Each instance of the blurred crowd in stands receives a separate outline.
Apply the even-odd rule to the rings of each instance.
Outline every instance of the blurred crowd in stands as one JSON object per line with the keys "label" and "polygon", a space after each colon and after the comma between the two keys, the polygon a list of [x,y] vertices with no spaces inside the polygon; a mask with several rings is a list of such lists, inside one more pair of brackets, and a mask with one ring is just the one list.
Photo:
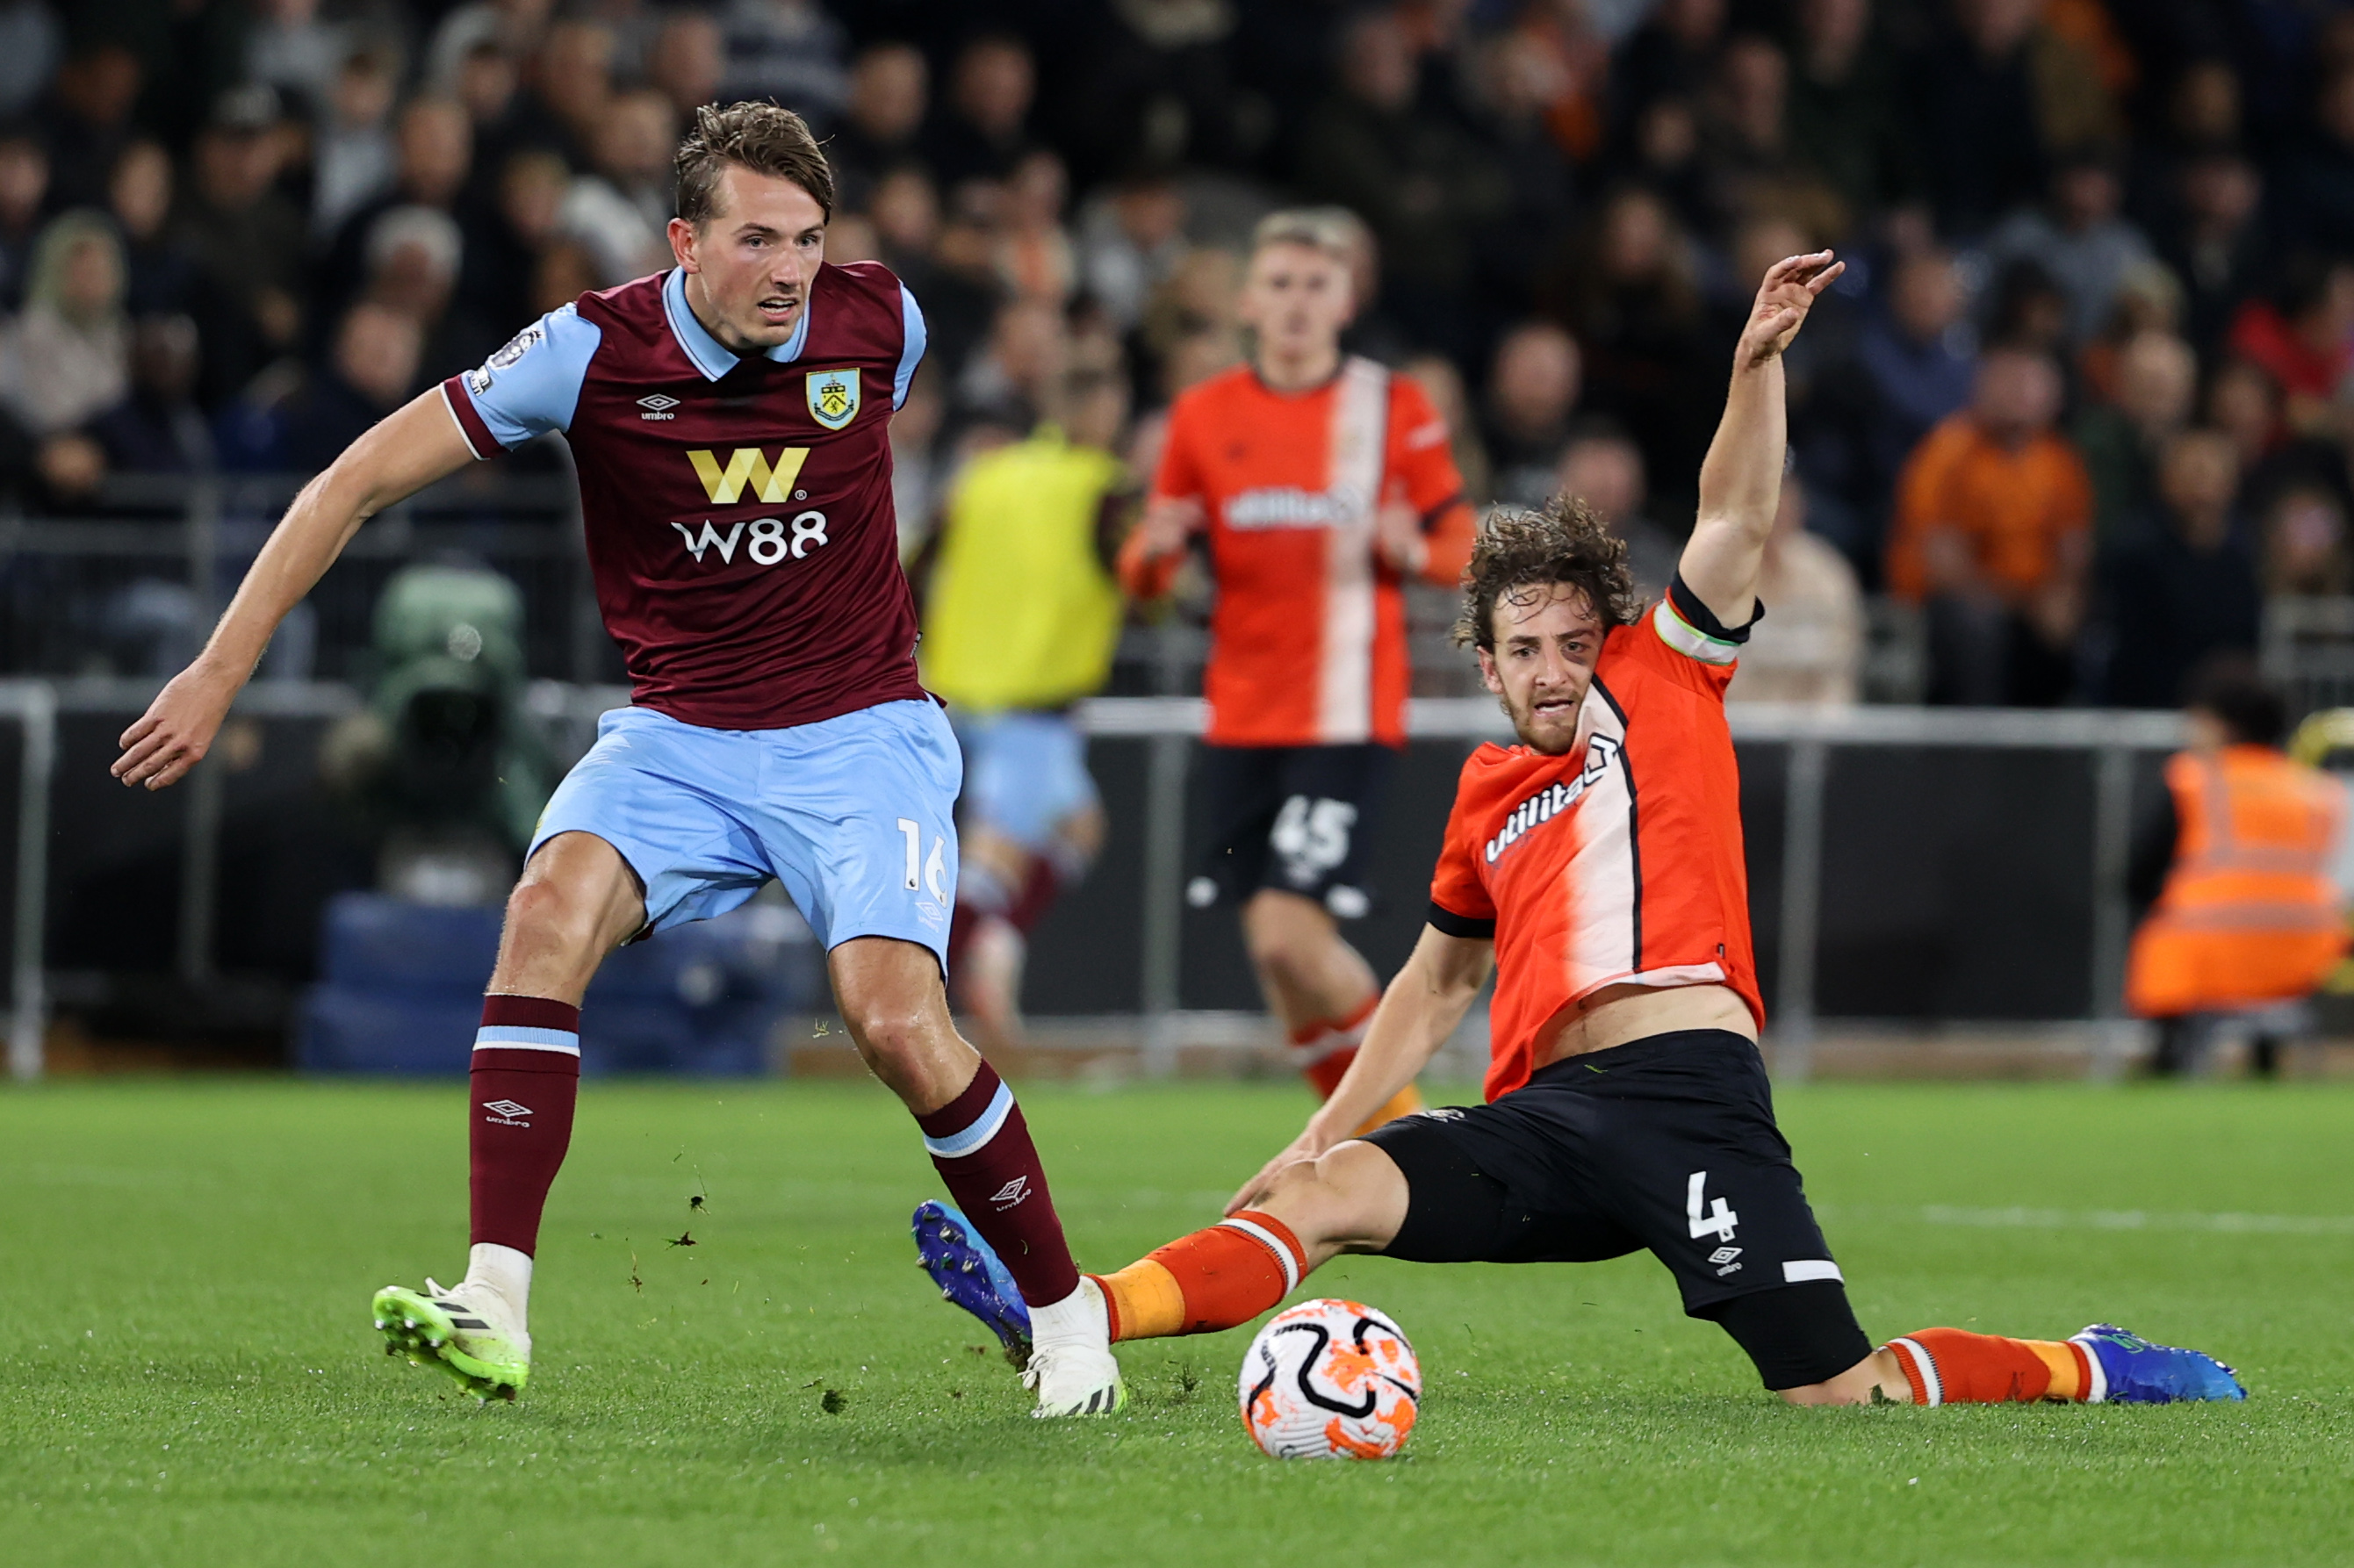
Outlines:
{"label": "blurred crowd in stands", "polygon": [[1955,703],[2172,705],[2191,665],[2218,648],[2253,648],[2266,599],[2347,592],[2354,354],[2354,9],[2327,0],[727,0],[715,6],[642,0],[0,0],[0,479],[31,514],[87,513],[108,474],[314,470],[403,397],[477,362],[540,311],[667,264],[671,149],[695,105],[758,95],[800,109],[829,141],[841,187],[829,258],[879,258],[907,280],[931,322],[930,355],[895,429],[902,525],[914,556],[964,457],[1029,429],[1044,389],[1076,364],[1116,366],[1139,412],[1121,447],[1144,473],[1168,400],[1245,352],[1232,315],[1239,240],[1277,202],[1329,202],[1362,220],[1361,312],[1350,345],[1416,376],[1448,418],[1475,500],[1526,504],[1569,487],[1614,518],[1651,589],[1673,568],[1739,321],[1770,260],[1832,244],[1850,265],[1792,355],[1793,475],[1748,695],[1853,697],[1871,626],[1902,625],[1927,654],[1922,695]]}

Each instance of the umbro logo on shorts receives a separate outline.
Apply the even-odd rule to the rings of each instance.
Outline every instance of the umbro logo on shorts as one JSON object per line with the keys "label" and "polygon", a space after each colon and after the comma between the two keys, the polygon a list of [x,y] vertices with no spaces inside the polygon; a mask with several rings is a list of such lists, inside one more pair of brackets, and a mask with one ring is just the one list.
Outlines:
{"label": "umbro logo on shorts", "polygon": [[991,1194],[990,1201],[992,1207],[1002,1211],[1016,1206],[1029,1195],[1026,1174],[1016,1176]]}
{"label": "umbro logo on shorts", "polygon": [[533,1113],[531,1108],[512,1100],[504,1098],[483,1103],[482,1108],[493,1114],[484,1119],[501,1125],[525,1127],[530,1125],[527,1119]]}

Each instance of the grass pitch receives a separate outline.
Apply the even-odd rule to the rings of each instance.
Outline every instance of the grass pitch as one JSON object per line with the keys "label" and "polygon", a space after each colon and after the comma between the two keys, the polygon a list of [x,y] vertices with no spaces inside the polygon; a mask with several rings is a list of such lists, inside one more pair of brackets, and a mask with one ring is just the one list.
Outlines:
{"label": "grass pitch", "polygon": [[[0,1558],[12,1564],[451,1563],[599,1564],[843,1562],[1146,1563],[2344,1563],[2354,1521],[2354,1094],[2342,1087],[1813,1087],[1783,1095],[1783,1118],[1866,1327],[1878,1337],[1939,1322],[2053,1337],[2104,1317],[2234,1361],[2253,1393],[2244,1406],[1788,1410],[1771,1398],[1718,1330],[1681,1319],[1667,1273],[1644,1256],[1590,1266],[1438,1268],[1346,1259],[1310,1283],[1391,1310],[1416,1343],[1429,1390],[1406,1458],[1384,1464],[1276,1464],[1251,1450],[1235,1413],[1234,1377],[1250,1330],[1126,1348],[1132,1405],[1114,1420],[1040,1425],[981,1331],[933,1297],[911,1262],[907,1211],[937,1187],[912,1128],[879,1087],[827,1084],[692,1086],[590,1083],[542,1244],[532,1390],[519,1405],[478,1406],[444,1376],[385,1359],[367,1323],[372,1287],[463,1271],[464,1132],[458,1088],[252,1082],[64,1084],[1,1095]],[[1295,1129],[1306,1106],[1296,1087],[1032,1088],[1023,1096],[1084,1267],[1112,1267],[1212,1216],[1229,1188]]]}

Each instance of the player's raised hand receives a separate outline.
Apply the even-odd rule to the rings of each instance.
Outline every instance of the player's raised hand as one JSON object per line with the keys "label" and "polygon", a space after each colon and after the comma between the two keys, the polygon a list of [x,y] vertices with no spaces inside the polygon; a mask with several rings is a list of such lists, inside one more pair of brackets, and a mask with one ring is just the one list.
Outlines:
{"label": "player's raised hand", "polygon": [[225,718],[239,683],[211,672],[201,662],[190,666],[164,686],[142,716],[118,738],[122,752],[109,771],[127,787],[141,786],[154,791],[176,782],[204,758]]}
{"label": "player's raised hand", "polygon": [[1750,368],[1782,354],[1802,325],[1818,296],[1845,270],[1845,262],[1835,260],[1832,250],[1827,250],[1785,259],[1767,269],[1736,354],[1736,368]]}

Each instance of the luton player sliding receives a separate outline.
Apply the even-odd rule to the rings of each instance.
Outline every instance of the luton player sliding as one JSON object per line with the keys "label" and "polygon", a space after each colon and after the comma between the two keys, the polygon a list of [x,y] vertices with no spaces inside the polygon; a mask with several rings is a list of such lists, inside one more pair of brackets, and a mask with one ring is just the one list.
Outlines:
{"label": "luton player sliding", "polygon": [[[1341,935],[1337,922],[1366,914],[1365,868],[1387,778],[1400,746],[1410,680],[1401,582],[1415,575],[1451,588],[1469,554],[1473,525],[1442,421],[1414,381],[1341,351],[1340,335],[1354,311],[1350,260],[1354,219],[1332,208],[1274,213],[1258,225],[1237,311],[1252,333],[1251,361],[1190,388],[1175,403],[1145,517],[1121,552],[1123,585],[1140,599],[1165,595],[1192,538],[1204,539],[1217,591],[1204,686],[1210,712],[1202,766],[1206,857],[1187,895],[1197,906],[1234,898],[1263,994],[1289,1033],[1295,1062],[1320,1097],[1329,1095],[1348,1066],[1380,994],[1374,973]],[[1410,1082],[1364,1111],[1369,1125],[1420,1106]]]}
{"label": "luton player sliding", "polygon": [[[1036,1342],[1025,1372],[1042,1416],[1110,1411],[1124,1396],[1100,1312],[1083,1293],[1022,1110],[949,1021],[941,970],[957,878],[958,745],[917,675],[915,606],[896,556],[888,431],[926,344],[916,299],[882,266],[822,261],[833,179],[804,122],[770,103],[702,110],[678,153],[673,270],[587,295],[541,318],[477,369],[420,397],[375,427],[302,491],[264,548],[201,655],[124,735],[115,776],[154,789],[175,782],[200,759],[276,627],[370,515],[458,469],[551,430],[564,431],[578,468],[588,554],[606,624],[626,655],[636,705],[604,715],[597,741],[549,801],[513,896],[473,1053],[469,1104],[472,1252],[461,1284],[380,1290],[374,1313],[390,1351],[440,1362],[478,1393],[514,1395],[530,1372],[526,1302],[544,1202],[568,1145],[579,1068],[579,1001],[601,959],[620,942],[725,912],[779,879],[825,948],[837,1005],[867,1064],[908,1105],[945,1183],[1010,1269]],[[388,1183],[407,1197],[406,1166],[395,1161]]]}
{"label": "luton player sliding", "polygon": [[[1766,1385],[1797,1404],[2243,1398],[2230,1368],[2101,1324],[2062,1340],[2017,1340],[1936,1327],[1873,1346],[1859,1326],[1776,1121],[1756,1041],[1763,1012],[1751,951],[1734,752],[1722,704],[1739,649],[1761,610],[1754,592],[1776,505],[1786,445],[1782,353],[1840,266],[1826,252],[1780,261],[1766,275],[1738,347],[1725,413],[1701,473],[1699,518],[1666,598],[1647,613],[1635,600],[1621,544],[1575,498],[1490,521],[1471,558],[1459,625],[1520,743],[1479,747],[1464,766],[1418,946],[1388,989],[1348,1075],[1299,1136],[1235,1194],[1227,1219],[1086,1286],[1115,1340],[1225,1330],[1265,1312],[1333,1255],[1360,1251],[1418,1261],[1586,1262],[1648,1249],[1675,1274],[1687,1314],[1718,1322],[1750,1354]],[[1493,966],[1497,976],[1486,1105],[1417,1114],[1350,1136],[1422,1067],[1463,1016]]]}

